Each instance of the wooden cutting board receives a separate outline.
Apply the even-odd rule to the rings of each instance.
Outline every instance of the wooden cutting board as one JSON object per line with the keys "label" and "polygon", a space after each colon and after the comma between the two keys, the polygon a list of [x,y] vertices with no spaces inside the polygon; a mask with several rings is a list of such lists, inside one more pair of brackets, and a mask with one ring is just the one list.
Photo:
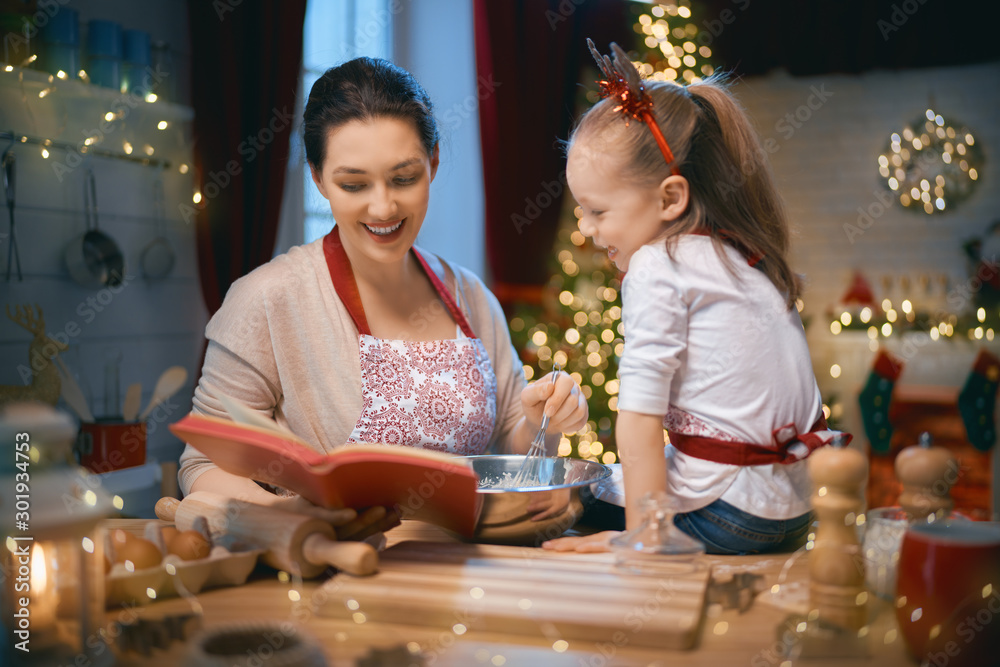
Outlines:
{"label": "wooden cutting board", "polygon": [[537,548],[408,541],[380,553],[380,572],[362,579],[339,575],[327,581],[313,597],[316,612],[323,616],[366,621],[434,627],[508,633],[570,642],[570,649],[608,642],[619,648],[626,645],[687,650],[696,644],[711,572],[707,564],[693,573],[650,575],[625,574],[615,568],[613,554],[557,554]]}

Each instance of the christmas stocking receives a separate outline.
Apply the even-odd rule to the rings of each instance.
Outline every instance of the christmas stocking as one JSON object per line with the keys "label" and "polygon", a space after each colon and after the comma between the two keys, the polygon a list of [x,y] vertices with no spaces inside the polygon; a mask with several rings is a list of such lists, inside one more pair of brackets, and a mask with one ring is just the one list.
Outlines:
{"label": "christmas stocking", "polygon": [[988,451],[994,444],[996,439],[994,411],[1000,376],[1000,359],[983,348],[977,356],[972,369],[958,399],[958,407],[967,432],[967,438],[973,446],[982,451]]}
{"label": "christmas stocking", "polygon": [[891,397],[895,383],[903,368],[903,362],[882,349],[877,356],[865,386],[859,396],[860,407],[864,428],[873,451],[888,452],[893,431],[888,418]]}

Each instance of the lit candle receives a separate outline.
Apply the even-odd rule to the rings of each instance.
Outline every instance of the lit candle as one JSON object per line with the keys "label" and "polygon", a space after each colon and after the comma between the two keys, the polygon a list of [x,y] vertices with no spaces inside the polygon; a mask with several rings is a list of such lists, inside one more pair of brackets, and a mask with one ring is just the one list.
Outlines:
{"label": "lit candle", "polygon": [[52,577],[48,575],[45,554],[41,543],[36,543],[32,550],[30,580],[30,607],[29,607],[32,630],[41,634],[46,630],[55,628],[57,603],[58,603],[55,583]]}

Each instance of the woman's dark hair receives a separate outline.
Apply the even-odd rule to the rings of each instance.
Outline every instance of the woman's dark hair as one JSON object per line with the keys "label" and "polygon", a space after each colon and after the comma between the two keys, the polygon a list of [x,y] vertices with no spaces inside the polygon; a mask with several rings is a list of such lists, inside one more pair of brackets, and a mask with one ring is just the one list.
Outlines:
{"label": "woman's dark hair", "polygon": [[365,121],[381,117],[390,117],[412,122],[428,155],[432,154],[439,140],[437,123],[433,116],[432,104],[426,92],[409,72],[384,59],[360,57],[327,70],[313,85],[304,112],[303,134],[307,161],[317,168],[322,168],[325,157],[326,142],[330,131],[353,120]]}

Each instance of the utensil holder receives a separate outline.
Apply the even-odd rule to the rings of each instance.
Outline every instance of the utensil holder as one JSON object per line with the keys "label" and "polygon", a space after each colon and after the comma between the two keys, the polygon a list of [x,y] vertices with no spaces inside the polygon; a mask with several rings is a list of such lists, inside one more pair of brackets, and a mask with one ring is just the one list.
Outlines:
{"label": "utensil holder", "polygon": [[146,421],[136,422],[126,422],[119,419],[105,419],[81,424],[74,449],[80,464],[95,473],[103,473],[145,464],[146,456],[147,426]]}

